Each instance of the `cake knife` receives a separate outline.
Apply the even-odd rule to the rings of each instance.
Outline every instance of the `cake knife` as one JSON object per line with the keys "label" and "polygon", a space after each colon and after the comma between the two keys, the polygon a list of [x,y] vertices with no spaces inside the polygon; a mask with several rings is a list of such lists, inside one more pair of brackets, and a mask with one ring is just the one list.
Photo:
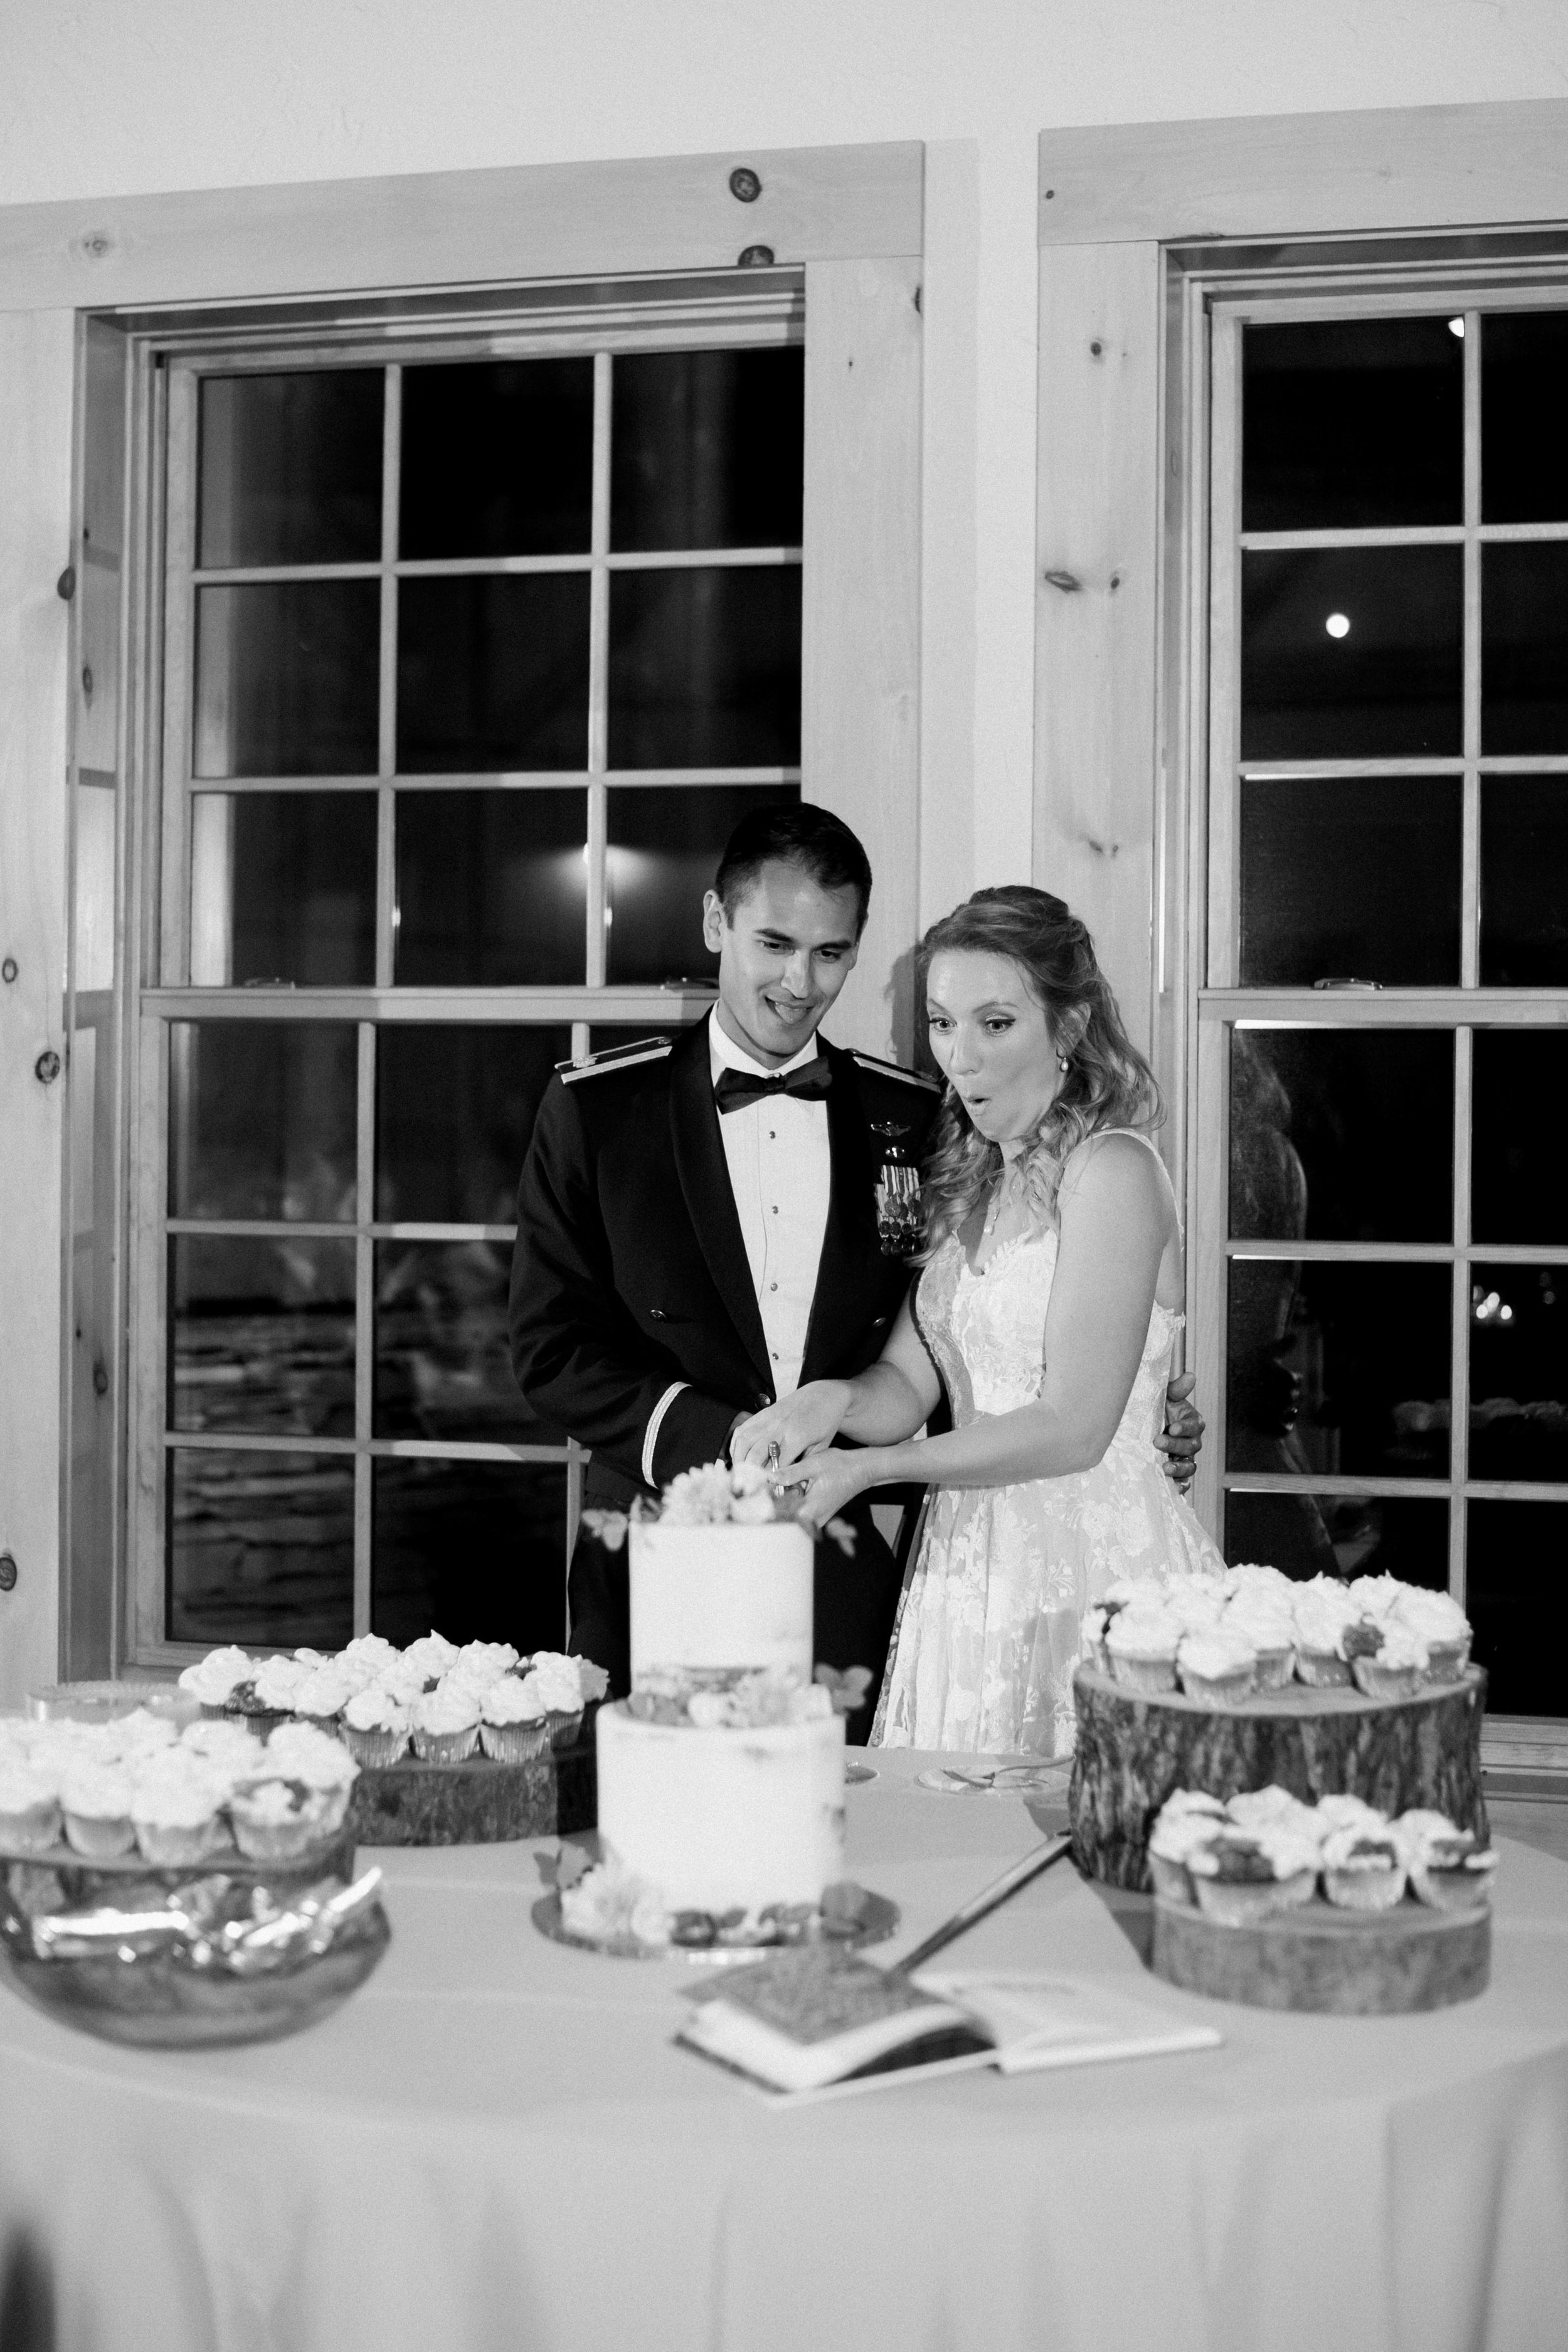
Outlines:
{"label": "cake knife", "polygon": [[887,1974],[909,1976],[1070,1852],[1072,1842],[1070,1833],[1061,1833],[1044,1842],[965,1903],[917,1947],[888,1969]]}

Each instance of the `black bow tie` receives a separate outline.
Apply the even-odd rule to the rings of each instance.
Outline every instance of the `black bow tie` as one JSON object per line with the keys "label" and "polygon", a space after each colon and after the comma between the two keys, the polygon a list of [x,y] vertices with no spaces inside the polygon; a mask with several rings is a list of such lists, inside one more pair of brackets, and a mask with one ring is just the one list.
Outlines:
{"label": "black bow tie", "polygon": [[786,1074],[765,1076],[727,1067],[721,1070],[715,1086],[715,1098],[720,1114],[731,1113],[762,1099],[787,1095],[804,1098],[821,1098],[828,1093],[832,1081],[831,1066],[825,1056],[819,1055]]}

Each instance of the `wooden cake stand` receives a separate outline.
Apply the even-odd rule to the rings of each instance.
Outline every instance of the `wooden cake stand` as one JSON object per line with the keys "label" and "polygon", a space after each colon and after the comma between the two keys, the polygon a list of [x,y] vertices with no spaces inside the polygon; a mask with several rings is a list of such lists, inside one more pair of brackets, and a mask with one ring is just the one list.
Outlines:
{"label": "wooden cake stand", "polygon": [[1391,2014],[1429,2010],[1468,2000],[1484,1991],[1489,1978],[1491,1917],[1489,1906],[1457,1914],[1429,1908],[1409,1895],[1385,1913],[1359,1913],[1333,1906],[1319,1896],[1310,1904],[1247,1926],[1227,1926],[1188,1906],[1154,1898],[1152,1972],[1185,1990],[1256,2007],[1344,2014]]}
{"label": "wooden cake stand", "polygon": [[524,1764],[498,1763],[479,1754],[460,1764],[426,1764],[410,1753],[390,1767],[363,1767],[353,1787],[346,1828],[364,1845],[441,1846],[523,1840],[590,1829],[596,1824],[596,1781],[594,1710],[589,1710],[574,1745]]}
{"label": "wooden cake stand", "polygon": [[1352,1793],[1391,1817],[1416,1807],[1437,1810],[1485,1843],[1489,1836],[1479,1754],[1487,1676],[1472,1667],[1455,1684],[1427,1686],[1410,1700],[1373,1700],[1353,1688],[1320,1689],[1293,1682],[1279,1692],[1254,1695],[1234,1707],[1216,1708],[1176,1694],[1142,1696],[1086,1665],[1074,1675],[1079,1735],[1068,1799],[1076,1862],[1085,1874],[1121,1888],[1147,1888],[1146,1842],[1164,1801],[1178,1789],[1203,1790],[1221,1799],[1276,1784],[1309,1804],[1329,1793]]}

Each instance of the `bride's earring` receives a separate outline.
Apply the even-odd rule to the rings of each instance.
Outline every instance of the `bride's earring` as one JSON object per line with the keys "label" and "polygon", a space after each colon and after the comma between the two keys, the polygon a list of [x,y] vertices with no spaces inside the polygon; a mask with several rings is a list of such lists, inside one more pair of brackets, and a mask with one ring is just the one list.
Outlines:
{"label": "bride's earring", "polygon": [[1070,1061],[1068,1056],[1058,1050],[1057,1060],[1058,1070],[1065,1075],[1070,1069]]}

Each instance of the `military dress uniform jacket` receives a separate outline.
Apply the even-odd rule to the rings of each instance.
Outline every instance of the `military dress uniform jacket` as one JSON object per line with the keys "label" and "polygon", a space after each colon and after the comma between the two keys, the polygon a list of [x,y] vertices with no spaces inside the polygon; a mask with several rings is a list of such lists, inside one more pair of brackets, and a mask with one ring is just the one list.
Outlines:
{"label": "military dress uniform jacket", "polygon": [[[510,1308],[511,1359],[517,1381],[533,1411],[593,1451],[584,1492],[590,1504],[622,1504],[723,1453],[735,1417],[774,1401],[767,1346],[731,1185],[711,1081],[707,1021],[665,1041],[563,1072],[542,1099],[521,1181]],[[908,1285],[908,1266],[882,1254],[876,1228],[876,1187],[884,1147],[873,1126],[897,1129],[904,1150],[917,1159],[940,1098],[934,1082],[819,1042],[833,1075],[826,1099],[831,1193],[800,1380],[854,1375],[878,1357]],[[897,1571],[863,1505],[853,1514],[859,1536],[854,1558],[818,1547],[817,1654],[830,1664],[867,1664],[879,1678],[897,1599]],[[584,1532],[574,1551],[570,1580],[574,1646],[600,1661],[623,1690],[629,1672],[626,1560]]]}

